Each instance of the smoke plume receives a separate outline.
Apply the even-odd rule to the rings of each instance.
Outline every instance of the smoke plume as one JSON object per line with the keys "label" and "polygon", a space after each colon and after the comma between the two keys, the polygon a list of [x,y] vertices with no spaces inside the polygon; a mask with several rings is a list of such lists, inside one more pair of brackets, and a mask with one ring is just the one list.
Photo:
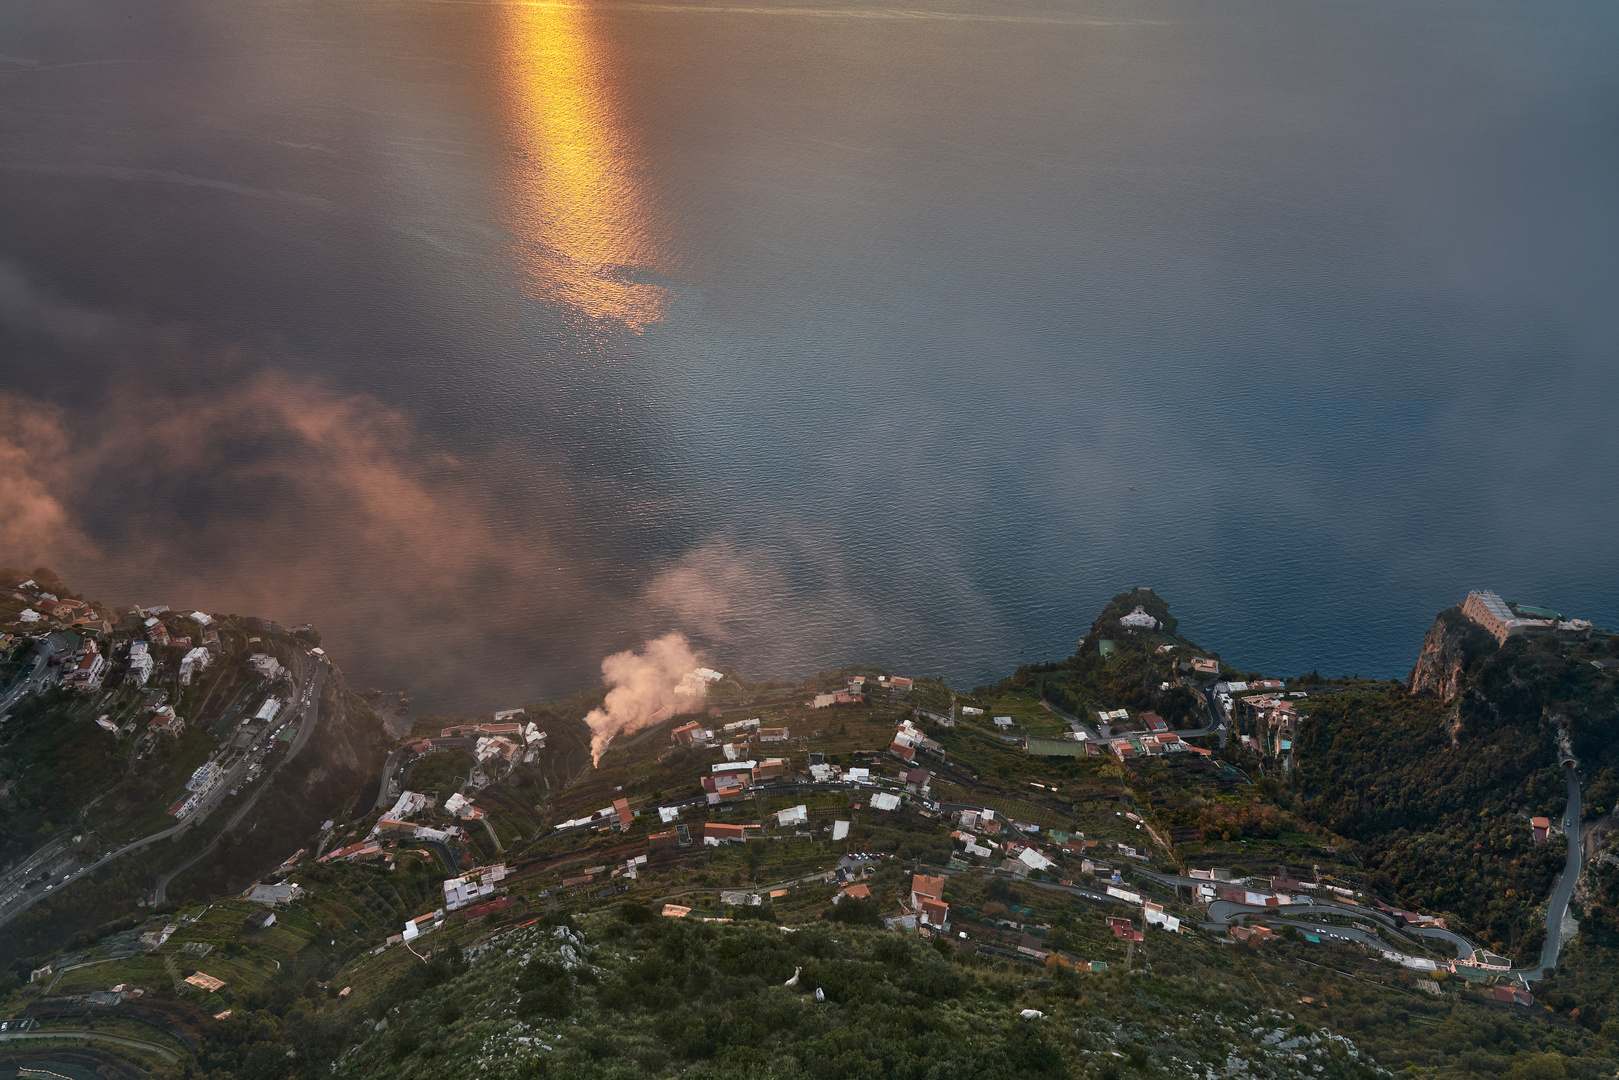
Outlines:
{"label": "smoke plume", "polygon": [[706,682],[691,675],[699,663],[686,637],[678,632],[670,632],[646,642],[642,654],[627,650],[610,655],[602,661],[603,680],[610,688],[602,708],[591,710],[585,721],[592,731],[592,759],[597,763],[615,735],[649,727],[680,711],[690,709],[706,696]]}

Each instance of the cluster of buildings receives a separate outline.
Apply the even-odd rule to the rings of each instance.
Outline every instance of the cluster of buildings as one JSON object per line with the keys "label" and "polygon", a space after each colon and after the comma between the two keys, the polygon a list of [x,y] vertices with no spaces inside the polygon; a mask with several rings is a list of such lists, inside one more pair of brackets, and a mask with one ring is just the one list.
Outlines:
{"label": "cluster of buildings", "polygon": [[1293,751],[1302,718],[1294,700],[1276,693],[1267,693],[1240,699],[1252,718],[1255,733],[1241,735],[1242,744],[1264,756],[1288,759]]}
{"label": "cluster of buildings", "polygon": [[463,876],[448,878],[443,883],[444,903],[443,911],[454,911],[468,907],[495,894],[497,884],[507,877],[507,868],[504,862],[473,871]]}
{"label": "cluster of buildings", "polygon": [[907,718],[903,720],[896,730],[888,751],[890,755],[908,764],[915,764],[920,753],[941,761],[945,758],[944,746],[928,737]]}
{"label": "cluster of buildings", "polygon": [[86,636],[75,651],[63,660],[60,678],[62,687],[86,693],[95,692],[101,689],[108,670],[108,663],[95,638]]}
{"label": "cluster of buildings", "polygon": [[[459,826],[450,825],[443,828],[412,822],[410,818],[436,807],[436,801],[429,796],[411,791],[403,791],[389,810],[382,815],[365,838],[336,848],[320,857],[317,861],[323,863],[339,860],[358,863],[392,866],[396,860],[400,843],[416,840],[429,842],[452,843],[464,836]],[[452,796],[444,808],[465,820],[483,817],[482,812],[472,807],[470,801]]]}
{"label": "cluster of buildings", "polygon": [[519,762],[532,763],[546,746],[548,734],[531,721],[525,724],[514,722],[510,718],[522,715],[523,709],[495,713],[495,722],[459,725],[443,728],[437,738],[421,738],[408,745],[414,760],[436,751],[469,748],[480,768],[474,782],[481,786],[484,782],[477,777],[509,771]]}
{"label": "cluster of buildings", "polygon": [[[1163,732],[1155,734],[1132,734],[1110,739],[1105,748],[1122,762],[1144,758],[1189,752],[1203,756],[1212,756],[1212,751],[1186,742],[1173,732]],[[1104,751],[1094,743],[1086,743],[1087,754],[1099,754]]]}
{"label": "cluster of buildings", "polygon": [[786,727],[762,727],[760,718],[755,717],[723,725],[718,731],[704,727],[694,720],[679,726],[671,731],[671,738],[678,745],[710,748],[723,745],[728,760],[736,760],[747,755],[751,743],[772,744],[787,744],[790,740],[790,729]]}
{"label": "cluster of buildings", "polygon": [[17,584],[13,591],[13,598],[27,604],[19,614],[17,622],[27,627],[50,621],[65,627],[81,627],[110,631],[111,623],[84,600],[62,599],[43,589],[32,579]]}
{"label": "cluster of buildings", "polygon": [[883,691],[888,697],[904,699],[914,690],[914,680],[906,677],[892,677],[884,675],[871,680],[866,676],[853,676],[847,679],[844,690],[818,694],[808,703],[810,707],[819,709],[836,706],[864,704],[868,691]]}

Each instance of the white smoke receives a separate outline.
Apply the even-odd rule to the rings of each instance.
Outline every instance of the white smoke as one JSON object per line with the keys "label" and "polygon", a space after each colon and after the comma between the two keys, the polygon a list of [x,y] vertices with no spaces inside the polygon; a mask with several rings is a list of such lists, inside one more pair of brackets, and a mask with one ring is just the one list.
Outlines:
{"label": "white smoke", "polygon": [[647,728],[678,712],[691,709],[707,695],[707,679],[692,675],[700,663],[685,636],[677,631],[646,641],[642,654],[627,650],[607,656],[601,663],[604,682],[610,687],[602,708],[592,710],[585,719],[593,734],[591,746],[593,764],[597,763],[615,735]]}

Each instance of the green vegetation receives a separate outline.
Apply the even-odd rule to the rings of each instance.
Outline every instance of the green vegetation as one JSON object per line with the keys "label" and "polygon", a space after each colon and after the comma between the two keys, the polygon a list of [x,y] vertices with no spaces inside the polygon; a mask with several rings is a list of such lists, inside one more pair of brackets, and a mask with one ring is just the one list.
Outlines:
{"label": "green vegetation", "polygon": [[[1185,664],[1212,655],[1185,639],[1161,598],[1138,590],[1113,598],[1069,659],[1030,666],[968,696],[922,677],[908,696],[875,689],[865,703],[813,710],[806,700],[872,668],[829,670],[802,684],[725,679],[713,688],[706,724],[754,716],[793,735],[758,751],[804,773],[812,752],[839,766],[868,765],[900,791],[887,749],[898,723],[914,722],[939,749],[924,759],[932,789],[889,812],[871,808],[868,788],[763,788],[727,807],[700,797],[715,752],[674,745],[667,733],[684,718],[623,738],[591,769],[583,717],[603,691],[526,708],[549,738],[546,752],[472,794],[486,819],[467,823],[461,865],[508,864],[500,907],[457,912],[409,946],[387,942],[408,920],[442,906],[439,854],[401,844],[395,867],[311,863],[313,856],[365,837],[378,817],[375,768],[385,748],[366,704],[332,682],[321,710],[334,721],[308,763],[275,780],[258,812],[221,837],[208,828],[78,885],[6,927],[12,989],[1,1010],[64,1025],[94,1023],[184,1051],[179,1065],[140,1058],[157,1075],[246,1080],[328,1077],[884,1077],[1389,1076],[1611,1077],[1619,1059],[1619,846],[1594,863],[1575,900],[1581,928],[1533,1008],[1493,999],[1488,974],[1405,970],[1370,949],[1260,917],[1278,936],[1238,943],[1207,929],[1189,891],[1133,872],[1222,867],[1238,876],[1318,878],[1403,907],[1446,915],[1453,930],[1518,958],[1538,952],[1547,890],[1564,857],[1561,839],[1532,844],[1527,817],[1561,817],[1560,739],[1583,760],[1589,816],[1605,815],[1619,799],[1619,764],[1603,737],[1615,721],[1615,676],[1588,661],[1619,653],[1608,641],[1485,643],[1452,625],[1462,694],[1442,703],[1390,684],[1305,676],[1290,685],[1309,689],[1292,769],[1231,744],[1215,755],[1029,757],[1020,736],[1060,737],[1071,713],[1150,709],[1179,729],[1203,727],[1208,712]],[[15,782],[0,797],[30,800],[25,812],[95,822],[103,804],[137,825],[211,741],[202,731],[137,770],[154,793],[135,799],[127,743],[106,734],[112,757],[59,757],[32,713],[0,749],[21,778],[46,765],[74,797]],[[1004,822],[992,842],[1027,838],[1054,860],[1048,870],[1008,874],[1001,851],[975,856],[932,800],[993,808]],[[298,847],[310,849],[290,876],[307,890],[269,929],[247,930],[241,888]],[[910,899],[912,873],[943,874],[954,927],[941,938],[883,927]],[[181,692],[181,702],[218,723],[259,696],[241,664]],[[747,844],[678,847],[648,838],[668,829],[655,807],[689,801],[679,820],[698,836],[705,820],[761,826]],[[474,761],[460,750],[430,753],[413,765],[405,786],[444,798],[467,785]],[[1139,943],[1114,936],[1109,916],[1142,926],[1142,908],[1100,893],[1111,873],[1183,921],[1184,934],[1150,928]],[[1362,925],[1383,946],[1437,959],[1451,952],[1355,915],[1320,916],[1317,927]],[[164,910],[128,917],[156,874],[198,854],[217,837],[217,848],[172,882]],[[870,898],[842,898],[828,873],[843,854],[878,853],[858,875]],[[558,835],[548,827],[620,800],[638,816]],[[81,995],[121,982],[148,992],[107,1012],[87,1013]],[[96,736],[92,702],[61,698],[49,714]],[[29,988],[16,985],[65,944],[73,964]],[[104,767],[117,798],[88,801],[81,776]],[[175,981],[197,969],[227,982],[211,993]],[[131,938],[169,926],[173,935],[130,956]],[[1132,631],[1118,621],[1140,606],[1161,625]],[[780,828],[775,812],[802,803],[809,821]],[[467,721],[420,717],[416,736]],[[945,724],[952,702],[984,710]],[[662,917],[665,903],[692,909],[690,918]],[[259,649],[286,644],[259,625]],[[850,822],[847,840],[831,840],[833,821]],[[1011,716],[1012,739],[990,723]]]}
{"label": "green vegetation", "polygon": [[1296,801],[1284,794],[1279,801],[1319,825],[1357,842],[1372,886],[1400,904],[1453,914],[1459,928],[1507,955],[1527,960],[1537,954],[1544,938],[1542,903],[1565,859],[1564,840],[1534,844],[1528,819],[1541,815],[1560,823],[1567,799],[1558,748],[1560,730],[1569,736],[1587,780],[1583,798],[1594,814],[1611,805],[1615,777],[1619,775],[1619,746],[1599,734],[1619,722],[1613,678],[1586,661],[1607,653],[1606,644],[1516,639],[1492,654],[1472,661],[1467,688],[1449,704],[1411,695],[1399,688],[1384,687],[1310,699],[1300,739]]}

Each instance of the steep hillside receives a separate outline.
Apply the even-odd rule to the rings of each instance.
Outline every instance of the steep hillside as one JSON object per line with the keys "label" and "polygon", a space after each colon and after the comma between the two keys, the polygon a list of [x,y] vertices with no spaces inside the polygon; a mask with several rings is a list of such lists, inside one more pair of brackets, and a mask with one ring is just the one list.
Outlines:
{"label": "steep hillside", "polygon": [[[231,830],[223,816],[145,859],[124,861],[118,880],[69,888],[53,925],[18,924],[37,945],[82,924],[66,956],[38,946],[13,971],[53,970],[4,998],[0,1011],[60,1031],[111,1029],[173,1052],[173,1062],[133,1045],[116,1051],[151,1074],[231,1080],[429,1077],[896,1077],[1243,1078],[1418,1075],[1596,1080],[1619,1069],[1619,983],[1609,974],[1616,875],[1593,873],[1574,909],[1591,926],[1568,943],[1561,969],[1527,994],[1519,977],[1475,965],[1475,948],[1529,956],[1563,849],[1560,837],[1534,844],[1526,819],[1559,813],[1566,751],[1586,756],[1588,807],[1603,807],[1614,690],[1609,643],[1517,642],[1457,663],[1448,703],[1390,682],[1244,679],[1183,636],[1163,599],[1140,589],[1113,598],[1069,659],[1027,667],[971,693],[866,667],[828,671],[797,685],[716,678],[691,730],[678,718],[620,736],[592,768],[584,719],[604,690],[523,710],[549,742],[451,717],[424,717],[376,776],[387,746],[368,710],[332,672],[320,702],[326,725]],[[265,911],[233,893],[300,846],[309,850],[274,876],[299,889],[263,927]],[[429,796],[402,821],[381,822],[396,787]],[[505,765],[473,759],[500,730],[520,741]],[[1435,658],[1465,651],[1466,626],[1430,634]],[[155,879],[169,891],[155,916],[131,905]],[[915,921],[945,908],[949,929]]]}
{"label": "steep hillside", "polygon": [[[198,620],[168,612],[117,614],[97,605],[94,619],[73,613],[17,628],[17,651],[56,650],[15,699],[0,735],[0,867],[4,875],[0,940],[0,978],[18,979],[73,940],[93,940],[104,925],[168,892],[161,902],[238,890],[310,842],[326,819],[342,816],[373,796],[389,741],[372,709],[348,690],[340,671],[309,651],[319,639],[309,630],[291,633],[261,620],[227,615]],[[284,721],[284,741],[259,725],[262,762],[252,773],[235,772],[211,790],[213,803],[185,818],[172,814],[205,762],[245,762],[247,722],[268,698],[283,701],[284,716],[293,718],[294,670],[312,679],[318,666],[324,671],[315,724],[298,739],[302,716]],[[75,656],[100,656],[105,663],[91,688],[64,685]],[[22,610],[46,585],[70,594],[43,568],[12,606]],[[153,734],[163,708],[185,721],[177,738]],[[282,674],[272,677],[248,663],[252,654],[275,658]],[[150,673],[135,669],[132,643],[148,649]],[[192,652],[206,654],[187,675],[184,658]]]}

